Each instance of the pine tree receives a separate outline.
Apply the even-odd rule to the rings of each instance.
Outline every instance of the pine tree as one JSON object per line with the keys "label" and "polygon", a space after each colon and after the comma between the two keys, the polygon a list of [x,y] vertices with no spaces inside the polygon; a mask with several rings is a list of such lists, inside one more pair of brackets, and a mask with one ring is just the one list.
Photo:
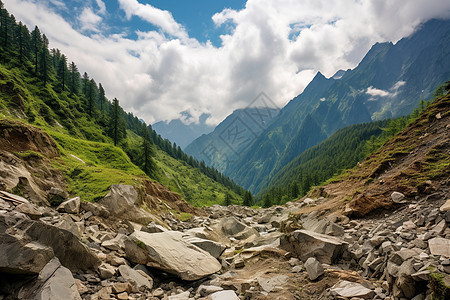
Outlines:
{"label": "pine tree", "polygon": [[85,72],[84,72],[82,80],[83,82],[83,93],[87,98],[88,93],[88,89],[89,83],[90,82],[89,75]]}
{"label": "pine tree", "polygon": [[35,28],[31,33],[31,37],[32,49],[34,53],[35,73],[36,77],[38,74],[38,63],[39,51],[41,48],[42,41],[41,36],[41,34],[39,29],[36,25]]}
{"label": "pine tree", "polygon": [[252,192],[247,191],[244,193],[243,202],[243,206],[252,206],[254,203],[253,197],[251,193]]}
{"label": "pine tree", "polygon": [[49,65],[49,53],[48,48],[49,42],[45,34],[42,36],[42,40],[41,59],[41,74],[44,85],[45,86],[46,85],[48,81]]}
{"label": "pine tree", "polygon": [[61,85],[61,91],[63,92],[65,89],[66,84],[67,68],[67,58],[64,54],[60,57],[58,65],[58,75],[60,79]]}
{"label": "pine tree", "polygon": [[119,101],[115,98],[114,97],[112,104],[111,112],[110,115],[110,119],[109,132],[110,136],[113,140],[115,146],[123,139],[127,136],[126,135],[125,124],[123,120],[121,108],[119,104]]}
{"label": "pine tree", "polygon": [[94,103],[94,87],[96,87],[96,83],[95,83],[94,79],[91,79],[89,83],[88,94],[88,113],[91,117],[93,115]]}
{"label": "pine tree", "polygon": [[78,69],[75,63],[73,62],[72,61],[69,67],[70,77],[70,81],[71,85],[70,88],[71,94],[77,94],[77,84],[79,76],[78,71]]}
{"label": "pine tree", "polygon": [[103,107],[105,100],[105,91],[101,83],[99,83],[99,100],[100,110],[102,114],[103,112]]}
{"label": "pine tree", "polygon": [[225,194],[224,205],[225,206],[230,206],[232,203],[231,196],[228,192]]}
{"label": "pine tree", "polygon": [[263,197],[263,207],[266,208],[271,207],[272,205],[271,199],[269,195],[270,194],[265,194]]}

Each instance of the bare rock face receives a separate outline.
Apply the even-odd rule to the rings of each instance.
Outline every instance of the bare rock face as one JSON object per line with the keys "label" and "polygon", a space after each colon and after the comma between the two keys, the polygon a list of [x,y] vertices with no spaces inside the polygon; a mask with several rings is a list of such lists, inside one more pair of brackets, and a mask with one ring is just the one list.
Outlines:
{"label": "bare rock face", "polygon": [[127,257],[135,263],[142,263],[175,275],[184,280],[190,281],[197,280],[217,272],[221,269],[221,264],[212,256],[207,252],[185,241],[182,236],[182,232],[168,232],[154,233],[150,234],[145,232],[137,231],[130,236],[138,246],[134,249],[129,242],[125,243]]}
{"label": "bare rock face", "polygon": [[336,237],[321,234],[306,230],[295,230],[290,238],[288,248],[296,254],[302,261],[306,261],[309,257],[314,257],[321,263],[331,264],[339,259],[348,249],[348,243]]}

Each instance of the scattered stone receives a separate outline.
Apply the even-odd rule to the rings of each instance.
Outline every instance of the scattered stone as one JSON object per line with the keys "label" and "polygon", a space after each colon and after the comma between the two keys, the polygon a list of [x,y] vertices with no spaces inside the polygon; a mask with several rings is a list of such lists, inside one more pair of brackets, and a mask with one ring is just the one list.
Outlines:
{"label": "scattered stone", "polygon": [[211,285],[200,285],[197,291],[202,297],[205,297],[213,293],[220,291],[224,290],[223,289],[222,287]]}
{"label": "scattered stone", "polygon": [[112,277],[115,274],[116,270],[110,265],[106,263],[101,264],[98,269],[99,270],[100,278],[104,280],[104,279],[108,279]]}
{"label": "scattered stone", "polygon": [[168,231],[167,229],[160,225],[155,223],[156,222],[151,222],[146,226],[141,228],[141,232],[142,231],[149,233],[155,233]]}
{"label": "scattered stone", "polygon": [[442,212],[445,212],[450,211],[450,199],[449,199],[440,207],[440,211]]}
{"label": "scattered stone", "polygon": [[292,233],[292,236],[289,241],[289,245],[291,249],[284,249],[294,253],[303,261],[305,261],[310,257],[314,257],[321,263],[331,264],[347,252],[348,247],[348,243],[338,238],[305,230],[297,230]]}
{"label": "scattered stone", "polygon": [[314,257],[309,257],[311,258],[308,258],[304,265],[306,270],[308,274],[309,279],[313,281],[315,280],[319,277],[324,274],[324,269],[320,262],[315,259]]}
{"label": "scattered stone", "polygon": [[373,299],[374,293],[373,291],[369,289],[358,283],[346,281],[345,280],[339,282],[332,287],[331,290],[332,293],[341,297],[350,298],[356,297],[364,299]]}
{"label": "scattered stone", "polygon": [[152,289],[153,285],[153,280],[150,279],[139,272],[126,265],[120,265],[118,269],[121,275],[125,280],[136,283],[137,287],[139,288],[143,286],[149,289],[149,290]]}
{"label": "scattered stone", "polygon": [[235,263],[235,268],[243,268],[245,265],[245,263],[243,259],[241,258],[239,258],[235,260],[234,265]]}
{"label": "scattered stone", "polygon": [[222,291],[216,292],[208,296],[208,299],[211,300],[239,300],[239,298],[233,290],[226,290]]}
{"label": "scattered stone", "polygon": [[71,199],[70,199],[61,203],[58,207],[57,210],[60,212],[64,212],[72,214],[79,214],[80,208],[80,197],[76,197]]}
{"label": "scattered stone", "polygon": [[399,192],[394,191],[391,195],[391,200],[395,203],[400,204],[405,203],[407,202],[405,198],[404,194],[403,194]]}
{"label": "scattered stone", "polygon": [[436,237],[428,241],[429,247],[431,254],[436,255],[444,256],[446,257],[450,257],[450,239],[440,238],[441,237]]}
{"label": "scattered stone", "polygon": [[265,292],[269,293],[273,291],[278,287],[282,286],[288,279],[288,276],[284,275],[274,275],[268,278],[264,277],[257,277],[258,283]]}

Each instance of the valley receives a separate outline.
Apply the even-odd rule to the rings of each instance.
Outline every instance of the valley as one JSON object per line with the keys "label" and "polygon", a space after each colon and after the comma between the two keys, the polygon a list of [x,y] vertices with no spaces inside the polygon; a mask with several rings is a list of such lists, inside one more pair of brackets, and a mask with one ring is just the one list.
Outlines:
{"label": "valley", "polygon": [[[135,81],[134,90],[127,90],[124,99],[108,96],[119,90],[108,82],[103,85],[69,59],[60,49],[52,48],[53,43],[38,26],[28,27],[7,10],[18,3],[0,0],[0,300],[20,299],[63,300],[140,299],[166,300],[337,299],[433,300],[450,298],[450,20],[443,18],[424,18],[422,23],[410,23],[414,30],[396,42],[376,42],[356,66],[326,78],[319,70],[302,92],[281,108],[262,91],[247,107],[213,99],[194,99],[190,93],[204,82],[182,83],[178,95],[185,103],[167,99],[160,85],[149,94],[137,92],[141,84],[151,86],[160,79],[150,63],[146,75],[138,74],[124,83],[124,87]],[[112,35],[116,41],[127,40],[134,50],[126,49],[131,70],[147,53],[156,53],[152,43],[170,41],[157,49],[170,55],[159,67],[169,90],[175,80],[175,69],[192,63],[178,58],[173,47],[194,47],[201,57],[206,49],[224,51],[227,40],[242,29],[221,36],[224,46],[217,47],[209,40],[203,44],[185,34],[183,25],[170,30],[159,24],[161,31],[137,32],[135,41],[124,33]],[[109,19],[110,3],[98,1],[88,4],[78,22],[87,22],[94,6],[101,20]],[[250,75],[261,71],[253,60],[240,86],[226,86],[242,97],[252,90]],[[224,92],[207,73],[215,65],[211,61],[205,70],[199,63],[190,72],[201,70],[220,100]],[[84,39],[107,41],[106,36],[86,25],[77,31]],[[214,116],[213,107],[229,113],[215,128],[206,121]],[[181,118],[147,124],[143,118],[176,115]],[[126,13],[119,22],[135,22],[125,2],[117,2]],[[158,15],[162,10],[136,1],[135,6]],[[190,103],[204,103],[206,108],[191,110]],[[56,1],[44,7],[62,7],[70,4]],[[148,42],[145,54],[136,50],[143,41]],[[167,102],[165,107],[157,106],[158,95]],[[110,56],[105,70],[116,62]],[[246,3],[241,13],[256,4]],[[173,16],[165,9],[162,17]],[[224,16],[215,14],[214,23]],[[87,57],[78,55],[83,65]],[[332,22],[326,26],[341,26]],[[116,30],[115,25],[104,30]]]}

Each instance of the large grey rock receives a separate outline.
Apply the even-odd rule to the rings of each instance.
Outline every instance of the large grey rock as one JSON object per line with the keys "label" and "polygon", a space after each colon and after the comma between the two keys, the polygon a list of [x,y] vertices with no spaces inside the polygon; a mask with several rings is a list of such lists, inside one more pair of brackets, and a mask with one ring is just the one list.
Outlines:
{"label": "large grey rock", "polygon": [[239,240],[244,240],[254,235],[255,236],[259,236],[259,233],[254,229],[246,225],[239,221],[234,217],[227,217],[222,219],[218,225],[220,229],[226,236],[235,238]]}
{"label": "large grey rock", "polygon": [[209,295],[208,298],[210,300],[239,300],[239,298],[233,290],[226,290],[222,291],[219,291]]}
{"label": "large grey rock", "polygon": [[80,208],[80,197],[76,197],[71,199],[70,199],[61,203],[58,207],[57,210],[60,212],[64,212],[74,214],[79,214]]}
{"label": "large grey rock", "polygon": [[54,256],[53,250],[49,247],[43,245],[33,241],[27,242],[27,239],[22,236],[18,236],[6,234],[0,234],[0,272],[12,274],[38,274],[44,267]]}
{"label": "large grey rock", "polygon": [[438,237],[431,239],[428,241],[429,247],[431,254],[436,255],[444,256],[446,257],[450,257],[450,239],[440,238],[441,237]]}
{"label": "large grey rock", "polygon": [[139,246],[138,248],[144,248],[145,254],[145,258],[139,252],[139,258],[146,262],[138,261],[135,263],[142,263],[152,267],[157,268],[180,277],[181,279],[190,281],[197,280],[217,272],[221,269],[221,264],[212,256],[207,252],[183,240],[182,233],[178,232],[144,233],[146,232],[136,231],[131,236]]}
{"label": "large grey rock", "polygon": [[291,251],[297,255],[302,261],[306,261],[310,257],[314,257],[321,263],[331,264],[339,259],[342,255],[348,251],[348,243],[336,237],[321,234],[306,230],[297,230],[292,233],[292,235],[289,241],[289,246],[287,250]]}
{"label": "large grey rock", "polygon": [[110,212],[103,206],[99,204],[95,203],[88,202],[86,201],[82,201],[80,205],[81,209],[86,210],[84,211],[89,212],[96,216],[99,216],[103,218],[107,218],[110,216]]}
{"label": "large grey rock", "polygon": [[101,245],[106,248],[115,251],[117,251],[125,248],[125,244],[126,236],[123,234],[118,233],[113,239],[111,239],[103,241]]}
{"label": "large grey rock", "polygon": [[112,215],[143,224],[147,224],[152,220],[152,216],[147,212],[138,206],[138,194],[136,190],[133,186],[129,185],[119,184],[111,185],[110,191],[108,193],[99,203],[105,207]]}
{"label": "large grey rock", "polygon": [[141,272],[137,271],[126,265],[121,265],[118,270],[123,278],[128,281],[136,283],[138,287],[142,287],[142,286],[146,287],[150,290],[152,289],[153,285],[153,280],[152,280],[148,277],[144,276]]}
{"label": "large grey rock", "polygon": [[319,220],[314,213],[311,217],[307,217],[301,220],[302,225],[305,230],[313,231],[319,233],[334,236],[343,236],[345,232],[343,227],[335,223],[330,220],[326,219]]}
{"label": "large grey rock", "polygon": [[339,282],[332,287],[331,290],[332,293],[341,297],[350,298],[356,297],[366,299],[373,299],[374,294],[375,295],[373,291],[369,289],[358,283],[346,281],[345,280]]}
{"label": "large grey rock", "polygon": [[215,258],[219,258],[220,256],[226,248],[226,246],[221,244],[220,243],[209,240],[191,236],[186,236],[185,235],[184,240],[191,244],[192,244],[207,252]]}
{"label": "large grey rock", "polygon": [[320,262],[315,259],[314,257],[309,257],[311,258],[308,258],[304,265],[307,272],[310,280],[315,280],[319,277],[324,274],[324,269]]}
{"label": "large grey rock", "polygon": [[81,300],[75,281],[70,270],[62,266],[57,258],[54,258],[46,264],[46,265],[41,271],[36,281],[32,284],[23,287],[19,293],[19,299],[28,299],[51,300],[60,299],[77,300]]}
{"label": "large grey rock", "polygon": [[10,212],[8,213],[0,214],[0,233],[8,234],[20,237],[24,244],[32,242],[36,245],[38,244],[52,249],[55,256],[58,257],[62,265],[68,268],[72,271],[80,270],[95,269],[100,265],[100,261],[94,253],[73,234],[66,230],[58,228],[54,226],[30,219],[24,215],[19,213]]}

